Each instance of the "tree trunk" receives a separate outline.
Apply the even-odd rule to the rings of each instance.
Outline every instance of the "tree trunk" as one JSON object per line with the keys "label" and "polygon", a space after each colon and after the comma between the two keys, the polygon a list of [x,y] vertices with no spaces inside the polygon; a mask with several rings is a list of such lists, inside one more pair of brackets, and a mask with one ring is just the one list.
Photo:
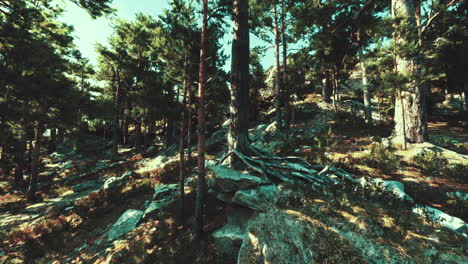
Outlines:
{"label": "tree trunk", "polygon": [[282,131],[283,127],[281,108],[281,89],[280,84],[281,80],[280,73],[280,61],[279,59],[280,55],[279,44],[280,46],[279,39],[280,38],[279,25],[277,7],[277,1],[274,1],[273,5],[274,21],[275,41],[274,39],[275,53],[275,107],[276,115],[277,129]]}
{"label": "tree trunk", "polygon": [[113,131],[113,141],[112,150],[114,155],[118,155],[118,148],[120,136],[119,137],[120,132],[119,128],[120,114],[120,99],[121,87],[119,70],[116,68],[114,73],[116,78],[115,82],[114,105],[114,110]]}
{"label": "tree trunk", "polygon": [[[395,106],[395,126],[393,134],[396,141],[405,141],[405,135],[408,142],[415,143],[424,142],[427,138],[427,121],[425,117],[424,90],[414,80],[406,84],[401,94],[401,100],[396,99]],[[401,18],[407,21],[404,24],[405,29],[402,30],[401,25],[394,25],[394,40],[396,46],[406,43],[418,41],[418,33],[415,18],[415,7],[414,0],[392,0],[392,14],[394,18]],[[400,54],[396,54],[395,62],[397,73],[416,73],[418,67],[417,62],[417,58],[411,58],[405,57]],[[403,117],[404,112],[405,118]]]}
{"label": "tree trunk", "polygon": [[29,140],[27,143],[27,156],[26,169],[29,174],[31,173],[31,166],[33,154],[33,140]]}
{"label": "tree trunk", "polygon": [[179,181],[180,203],[179,208],[180,212],[179,215],[181,220],[185,219],[184,218],[184,194],[185,172],[184,174],[185,168],[185,139],[187,124],[187,110],[188,110],[186,102],[187,98],[188,87],[189,85],[187,80],[184,80],[184,88],[183,103],[183,107],[181,121],[181,129],[179,143],[179,158],[180,162],[179,177]]}
{"label": "tree trunk", "polygon": [[466,80],[464,80],[464,91],[465,107],[466,115],[468,115],[468,79]]}
{"label": "tree trunk", "polygon": [[139,117],[138,116],[135,120],[135,149],[140,150],[141,150],[142,144],[142,133],[141,128],[142,130],[141,121]]}
{"label": "tree trunk", "polygon": [[20,137],[16,151],[15,160],[16,158],[15,179],[15,183],[19,185],[23,182],[24,169],[25,169],[26,162],[25,158],[27,146],[27,122],[25,118],[23,117],[21,121]]}
{"label": "tree trunk", "polygon": [[337,78],[336,73],[334,70],[332,73],[332,82],[333,100],[333,104],[335,112],[337,111],[338,92]]}
{"label": "tree trunk", "polygon": [[333,92],[332,85],[330,78],[329,72],[325,72],[324,74],[324,78],[322,80],[322,101],[326,103],[330,103],[332,102],[331,97]]}
{"label": "tree trunk", "polygon": [[188,115],[187,126],[187,142],[188,158],[190,161],[192,153],[191,149],[192,143],[192,92],[191,85],[189,85],[188,88],[188,110],[187,117]]}
{"label": "tree trunk", "polygon": [[57,132],[56,128],[51,128],[50,131],[50,138],[48,146],[48,152],[51,153],[55,151],[56,149]]}
{"label": "tree trunk", "polygon": [[292,116],[292,108],[294,107],[291,103],[291,87],[287,84],[288,80],[287,67],[287,37],[286,30],[287,32],[286,15],[286,0],[282,0],[282,11],[281,15],[282,29],[283,59],[283,67],[282,86],[284,90],[284,100],[286,112],[285,113],[285,128],[288,132],[291,124]]}
{"label": "tree trunk", "polygon": [[366,123],[371,125],[372,121],[372,111],[371,98],[371,94],[369,88],[367,74],[366,70],[366,66],[364,62],[363,50],[362,46],[359,50],[359,58],[361,66],[362,79],[363,95],[364,110]]}
{"label": "tree trunk", "polygon": [[199,73],[199,98],[198,121],[198,180],[197,185],[196,208],[195,216],[196,220],[196,235],[197,239],[202,239],[204,222],[205,188],[205,112],[205,84],[206,80],[205,73],[205,64],[207,48],[206,39],[207,39],[208,7],[208,0],[203,0],[203,16],[201,37]]}
{"label": "tree trunk", "polygon": [[[236,150],[245,153],[250,152],[250,143],[248,135],[249,123],[248,115],[249,103],[249,35],[248,12],[248,1],[234,0],[233,5],[233,33],[232,50],[230,95],[231,99],[230,106],[230,126],[228,136],[229,152]],[[236,162],[232,154],[227,161],[232,165]]]}
{"label": "tree trunk", "polygon": [[[31,173],[28,191],[28,199],[32,201],[36,198],[35,194],[37,190],[37,181],[39,173],[40,159],[40,152],[42,136],[44,132],[42,117],[42,114],[37,123],[34,141],[35,141],[33,150],[32,154],[31,167]],[[45,107],[42,105],[40,105],[40,113],[43,114],[45,113]]]}
{"label": "tree trunk", "polygon": [[123,136],[123,143],[124,145],[128,145],[129,143],[128,141],[129,137],[129,133],[130,117],[129,117],[132,107],[130,103],[128,102],[128,98],[125,106],[127,110],[127,114],[125,115],[124,113],[123,132],[122,130]]}
{"label": "tree trunk", "polygon": [[166,132],[165,143],[165,147],[168,148],[172,145],[174,144],[174,137],[175,125],[175,121],[173,117],[172,118],[172,113],[169,113],[169,117],[168,115],[166,122]]}
{"label": "tree trunk", "polygon": [[154,134],[156,129],[155,126],[155,122],[153,121],[151,121],[146,125],[147,129],[147,130],[145,134],[145,138],[144,143],[146,148],[151,147],[153,144]]}
{"label": "tree trunk", "polygon": [[63,130],[65,129],[59,126],[57,129],[58,130],[57,135],[57,144],[62,144],[64,141],[64,135],[65,137],[64,133],[65,131]]}

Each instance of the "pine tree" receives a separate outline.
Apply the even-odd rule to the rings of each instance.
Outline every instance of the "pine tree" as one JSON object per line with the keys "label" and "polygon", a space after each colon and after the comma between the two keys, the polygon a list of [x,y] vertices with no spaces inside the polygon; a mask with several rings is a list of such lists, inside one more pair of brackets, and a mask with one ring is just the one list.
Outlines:
{"label": "pine tree", "polygon": [[410,1],[392,0],[392,15],[395,21],[394,24],[395,65],[395,71],[405,79],[404,89],[397,89],[397,98],[395,104],[395,121],[394,136],[397,141],[402,142],[405,146],[407,141],[414,143],[420,143],[427,140],[427,120],[425,120],[425,106],[423,90],[417,79],[416,73],[419,66],[413,50],[416,46],[418,41],[418,35],[415,18],[415,5],[414,1]]}

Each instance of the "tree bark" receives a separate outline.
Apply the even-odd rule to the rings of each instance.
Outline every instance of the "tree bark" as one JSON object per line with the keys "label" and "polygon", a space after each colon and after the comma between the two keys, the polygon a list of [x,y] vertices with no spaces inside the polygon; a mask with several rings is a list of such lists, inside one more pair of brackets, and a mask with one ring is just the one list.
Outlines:
{"label": "tree bark", "polygon": [[118,153],[119,138],[120,138],[119,134],[120,130],[119,131],[120,111],[120,107],[121,87],[119,68],[118,70],[117,67],[114,70],[115,79],[114,104],[114,110],[113,131],[113,141],[112,150],[114,155],[117,155]]}
{"label": "tree bark", "polygon": [[371,94],[369,88],[367,75],[366,66],[364,62],[363,48],[361,47],[359,50],[359,58],[361,66],[362,81],[363,97],[364,108],[365,118],[367,124],[372,124],[372,111],[371,98]]}
{"label": "tree bark", "polygon": [[205,64],[207,49],[207,34],[208,12],[208,0],[203,0],[203,10],[202,14],[203,18],[202,23],[201,41],[200,50],[199,79],[199,98],[198,121],[198,180],[197,185],[196,208],[195,216],[196,222],[196,237],[200,240],[202,239],[204,222],[205,188],[205,126],[206,128],[205,119],[205,84],[206,80],[205,71]]}
{"label": "tree bark", "polygon": [[19,185],[23,182],[24,169],[25,169],[26,162],[25,158],[27,146],[27,122],[25,117],[23,116],[21,120],[20,138],[18,144],[16,151],[16,155],[15,160],[16,158],[15,179],[15,183]]}
{"label": "tree bark", "polygon": [[[249,102],[249,42],[248,5],[248,1],[238,0],[234,0],[233,5],[233,34],[232,49],[230,94],[231,99],[230,104],[230,126],[228,136],[229,152],[231,153],[235,150],[245,153],[250,152],[250,141],[248,136],[249,122],[248,116]],[[233,166],[236,161],[232,154],[227,161]]]}
{"label": "tree bark", "polygon": [[179,215],[181,220],[185,219],[184,218],[184,196],[185,192],[184,191],[185,175],[184,170],[185,172],[185,139],[187,124],[187,116],[188,108],[186,102],[187,100],[188,84],[187,80],[184,80],[184,87],[183,104],[183,108],[181,122],[181,129],[179,143],[179,159],[180,163],[179,176],[179,189],[180,195],[179,199],[180,203],[179,208],[180,212]]}
{"label": "tree bark", "polygon": [[153,144],[154,135],[155,131],[156,130],[154,121],[151,121],[147,123],[146,126],[147,127],[144,139],[144,144],[146,148],[151,147]]}
{"label": "tree bark", "polygon": [[51,153],[55,151],[56,149],[57,132],[56,128],[50,128],[50,138],[48,146],[48,152]]}
{"label": "tree bark", "polygon": [[187,142],[188,158],[190,161],[192,154],[191,148],[192,144],[192,99],[192,92],[191,85],[189,85],[188,88],[188,109],[187,118],[188,116],[187,125]]}
{"label": "tree bark", "polygon": [[40,109],[41,117],[38,119],[36,128],[34,141],[35,141],[33,150],[32,154],[31,167],[31,173],[28,191],[28,199],[32,201],[36,198],[37,185],[37,181],[39,173],[40,159],[40,152],[42,136],[44,132],[42,116],[45,112],[45,106],[40,103]]}
{"label": "tree bark", "polygon": [[[401,94],[401,100],[396,99],[395,106],[395,126],[393,134],[396,141],[404,141],[404,136],[410,143],[420,143],[427,140],[427,120],[425,120],[425,113],[424,94],[423,87],[417,84],[414,79],[403,87]],[[404,30],[402,30],[400,25],[394,25],[394,37],[395,45],[398,46],[405,43],[418,41],[418,32],[415,19],[415,5],[414,0],[392,0],[392,13],[393,17],[403,19],[407,22]],[[397,53],[395,60],[397,73],[411,73],[416,74],[418,67],[417,58],[409,58]],[[404,112],[405,118],[402,117]]]}
{"label": "tree bark", "polygon": [[280,52],[279,45],[280,45],[279,41],[280,37],[278,16],[277,7],[277,1],[274,1],[273,5],[274,23],[275,38],[274,42],[275,50],[275,107],[276,115],[277,129],[282,131],[283,127],[281,108],[281,89],[280,85],[281,81],[280,72]]}
{"label": "tree bark", "polygon": [[57,135],[57,144],[62,144],[64,141],[65,133],[64,128],[59,125],[57,129],[58,130]]}
{"label": "tree bark", "polygon": [[464,91],[465,107],[465,111],[466,111],[465,115],[468,115],[468,79],[467,79],[465,80],[464,81]]}
{"label": "tree bark", "polygon": [[[127,145],[128,144],[129,128],[130,120],[129,116],[124,114],[123,123],[122,135],[122,139],[123,145]],[[127,106],[127,112],[129,112],[129,108]]]}
{"label": "tree bark", "polygon": [[287,29],[286,18],[286,0],[282,0],[282,11],[281,15],[282,29],[283,59],[283,67],[282,86],[284,90],[284,102],[286,111],[285,114],[285,128],[287,132],[290,128],[292,117],[292,108],[294,107],[291,103],[291,89],[287,84],[288,80],[287,65],[287,35],[286,33]]}
{"label": "tree bark", "polygon": [[135,120],[135,147],[137,150],[141,150],[143,140],[142,135],[142,128],[141,121],[139,117],[138,116]]}
{"label": "tree bark", "polygon": [[336,71],[335,70],[334,72],[333,70],[332,75],[332,82],[333,100],[333,104],[335,112],[337,111],[338,92],[337,77]]}
{"label": "tree bark", "polygon": [[325,72],[324,74],[324,78],[322,80],[322,101],[326,103],[330,103],[332,102],[331,97],[333,92],[332,85],[330,78],[329,72]]}

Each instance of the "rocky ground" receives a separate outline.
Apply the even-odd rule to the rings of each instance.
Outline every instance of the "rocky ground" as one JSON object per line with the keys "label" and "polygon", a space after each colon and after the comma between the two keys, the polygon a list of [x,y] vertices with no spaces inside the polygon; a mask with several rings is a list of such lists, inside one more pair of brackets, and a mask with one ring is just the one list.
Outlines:
{"label": "rocky ground", "polygon": [[208,138],[206,232],[205,243],[196,242],[192,233],[195,190],[195,156],[188,162],[186,184],[186,211],[182,218],[177,211],[179,198],[177,188],[179,166],[176,147],[162,150],[153,147],[141,152],[123,148],[118,157],[102,155],[90,158],[72,151],[62,151],[51,155],[44,161],[44,171],[40,176],[40,202],[28,203],[20,190],[12,192],[7,182],[0,182],[0,263],[276,263],[468,263],[468,209],[468,158],[466,151],[467,128],[460,123],[431,122],[431,143],[413,145],[407,150],[391,149],[382,138],[388,136],[388,125],[379,120],[374,127],[367,128],[354,116],[359,114],[354,105],[345,103],[339,107],[346,112],[337,113],[311,96],[296,105],[295,125],[287,138],[277,133],[274,123],[261,123],[251,129],[252,144],[263,151],[290,158],[273,163],[281,172],[308,176],[304,181],[283,181],[269,177],[250,167],[234,170],[217,162],[226,154],[225,127]]}

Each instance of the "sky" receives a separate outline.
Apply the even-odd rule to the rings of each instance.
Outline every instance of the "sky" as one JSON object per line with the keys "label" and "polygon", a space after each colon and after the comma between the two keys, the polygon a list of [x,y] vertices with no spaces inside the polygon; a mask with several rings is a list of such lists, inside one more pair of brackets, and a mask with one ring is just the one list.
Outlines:
{"label": "sky", "polygon": [[[91,63],[95,65],[97,61],[96,44],[105,44],[112,33],[112,21],[116,18],[128,20],[134,19],[137,13],[142,13],[156,17],[164,12],[162,11],[168,8],[170,0],[114,0],[112,6],[117,10],[114,15],[92,19],[86,11],[66,0],[57,0],[57,3],[64,7],[65,11],[64,15],[59,20],[73,26],[75,30],[75,43],[84,56],[90,59]],[[262,60],[262,65],[267,68],[274,64],[273,50],[269,49],[266,53]],[[228,33],[223,40],[224,53],[229,55],[230,49],[230,41],[231,37]],[[255,36],[251,36],[251,47],[258,45],[266,45]],[[230,57],[226,64],[225,69],[229,70]]]}

